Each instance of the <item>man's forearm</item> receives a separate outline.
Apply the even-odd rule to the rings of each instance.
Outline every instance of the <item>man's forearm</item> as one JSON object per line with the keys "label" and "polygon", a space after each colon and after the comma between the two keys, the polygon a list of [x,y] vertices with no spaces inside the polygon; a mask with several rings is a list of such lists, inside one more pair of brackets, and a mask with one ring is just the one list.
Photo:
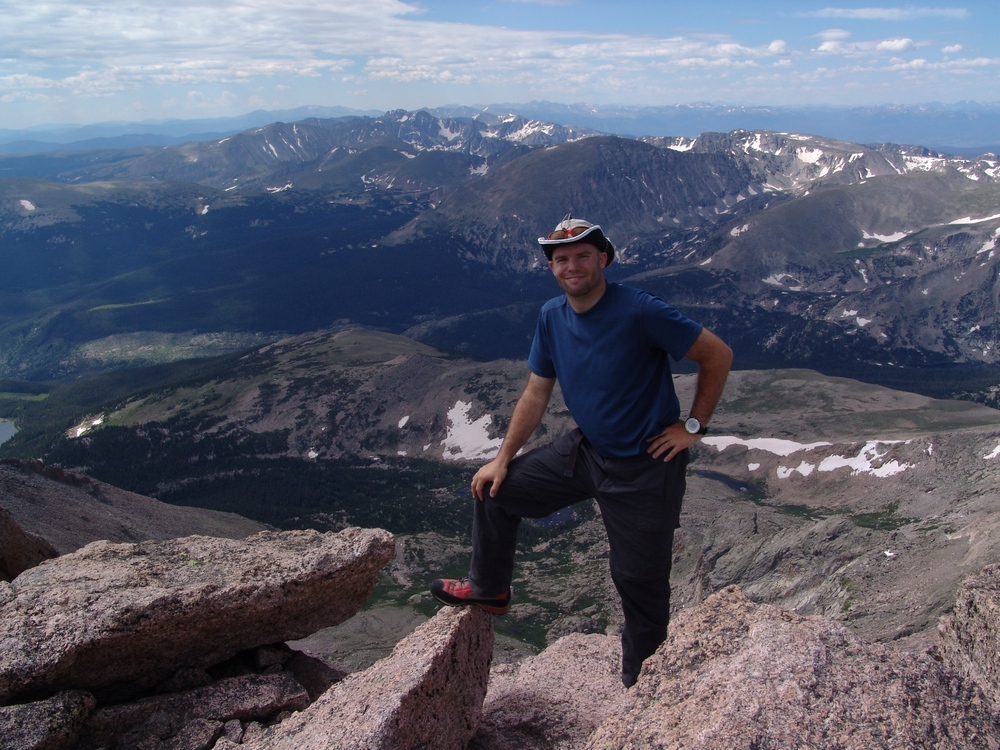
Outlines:
{"label": "man's forearm", "polygon": [[699,364],[694,398],[689,412],[704,425],[708,424],[722,396],[731,366],[733,357],[732,350],[720,339],[709,331],[705,329],[688,356]]}
{"label": "man's forearm", "polygon": [[531,374],[527,385],[516,405],[497,458],[506,465],[529,440],[541,422],[550,398],[554,382]]}
{"label": "man's forearm", "polygon": [[721,399],[728,376],[729,366],[715,366],[702,364],[699,369],[695,394],[690,411],[690,415],[696,417],[703,425],[707,425],[711,419],[718,404]]}

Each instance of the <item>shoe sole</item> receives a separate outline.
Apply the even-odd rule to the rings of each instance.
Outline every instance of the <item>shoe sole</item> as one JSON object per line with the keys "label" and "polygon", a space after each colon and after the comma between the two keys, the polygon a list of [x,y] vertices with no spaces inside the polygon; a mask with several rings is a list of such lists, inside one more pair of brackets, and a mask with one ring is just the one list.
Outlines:
{"label": "shoe sole", "polygon": [[510,607],[510,602],[504,605],[498,606],[485,603],[474,600],[459,600],[449,601],[433,593],[434,598],[438,601],[448,606],[460,607],[465,606],[477,606],[487,612],[494,615],[503,615],[507,613]]}

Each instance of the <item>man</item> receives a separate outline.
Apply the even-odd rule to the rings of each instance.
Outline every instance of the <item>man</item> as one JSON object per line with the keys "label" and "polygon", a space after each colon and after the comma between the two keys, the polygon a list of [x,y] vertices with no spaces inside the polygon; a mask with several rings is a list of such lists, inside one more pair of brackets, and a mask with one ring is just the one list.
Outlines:
{"label": "man", "polygon": [[[611,575],[623,605],[622,679],[627,688],[636,682],[643,661],[665,640],[668,625],[673,533],[678,526],[689,447],[701,439],[721,397],[732,360],[732,351],[721,339],[650,293],[605,281],[604,270],[614,259],[614,247],[598,225],[567,216],[546,238],[538,238],[553,274],[564,294],[543,305],[530,352],[528,382],[517,403],[497,457],[478,470],[471,483],[474,504],[472,557],[468,579],[432,581],[431,592],[439,601],[452,606],[475,605],[500,616],[509,609],[517,528],[522,517],[539,518],[591,497],[597,500],[609,539]],[[517,455],[539,425],[557,380],[579,428],[551,443]],[[687,420],[682,419],[668,359],[689,358],[698,364],[697,388]]]}

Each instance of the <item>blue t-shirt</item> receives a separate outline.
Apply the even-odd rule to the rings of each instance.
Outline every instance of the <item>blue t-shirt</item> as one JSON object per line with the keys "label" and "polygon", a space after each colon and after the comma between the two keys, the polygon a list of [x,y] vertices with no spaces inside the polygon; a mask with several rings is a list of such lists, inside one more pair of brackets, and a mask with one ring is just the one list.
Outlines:
{"label": "blue t-shirt", "polygon": [[646,451],[646,438],[661,432],[680,417],[680,407],[674,388],[668,356],[676,360],[683,358],[702,330],[702,326],[683,315],[659,298],[641,290],[609,282],[606,292],[593,308],[581,314],[575,312],[564,295],[551,300],[542,307],[528,361],[530,370],[541,377],[558,379],[566,404],[585,436],[600,455],[611,457],[635,456]]}

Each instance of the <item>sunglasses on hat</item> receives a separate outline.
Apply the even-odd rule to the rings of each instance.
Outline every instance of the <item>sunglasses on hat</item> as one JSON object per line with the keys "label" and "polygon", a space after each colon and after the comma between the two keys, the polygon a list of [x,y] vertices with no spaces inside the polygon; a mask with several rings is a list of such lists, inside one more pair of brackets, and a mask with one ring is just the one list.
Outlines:
{"label": "sunglasses on hat", "polygon": [[591,226],[575,226],[568,228],[559,228],[549,233],[546,237],[547,240],[562,240],[576,237],[595,227]]}

